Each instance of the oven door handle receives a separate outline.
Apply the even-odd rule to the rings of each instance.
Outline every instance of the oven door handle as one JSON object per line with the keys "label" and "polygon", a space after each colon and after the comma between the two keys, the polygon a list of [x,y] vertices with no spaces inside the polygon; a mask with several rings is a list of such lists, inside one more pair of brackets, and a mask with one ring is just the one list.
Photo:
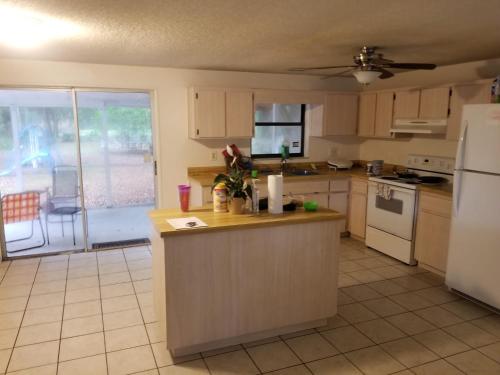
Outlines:
{"label": "oven door handle", "polygon": [[[388,185],[389,186],[391,190],[396,191],[403,193],[409,194],[413,194],[417,191],[415,189],[411,189],[399,187],[394,185],[386,184],[381,183],[384,185]],[[369,182],[369,187],[372,187],[375,194],[376,194],[377,185],[380,183],[375,182],[371,181],[373,182]]]}

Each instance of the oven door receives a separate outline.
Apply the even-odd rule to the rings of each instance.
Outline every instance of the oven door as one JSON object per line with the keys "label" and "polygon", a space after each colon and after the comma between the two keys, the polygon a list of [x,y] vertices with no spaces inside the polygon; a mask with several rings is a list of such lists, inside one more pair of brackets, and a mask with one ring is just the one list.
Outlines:
{"label": "oven door", "polygon": [[377,183],[370,182],[368,189],[367,216],[367,225],[407,240],[411,241],[413,237],[413,230],[415,207],[415,203],[416,191],[412,189],[407,189],[400,187],[389,185],[392,191],[392,196],[389,201],[377,195]]}

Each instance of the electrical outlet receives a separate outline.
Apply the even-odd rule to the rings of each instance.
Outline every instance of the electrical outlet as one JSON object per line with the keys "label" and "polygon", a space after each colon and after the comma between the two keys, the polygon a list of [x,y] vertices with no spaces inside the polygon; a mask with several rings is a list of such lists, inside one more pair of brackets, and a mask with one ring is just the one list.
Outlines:
{"label": "electrical outlet", "polygon": [[218,152],[216,151],[212,151],[211,154],[211,161],[217,161],[218,156]]}

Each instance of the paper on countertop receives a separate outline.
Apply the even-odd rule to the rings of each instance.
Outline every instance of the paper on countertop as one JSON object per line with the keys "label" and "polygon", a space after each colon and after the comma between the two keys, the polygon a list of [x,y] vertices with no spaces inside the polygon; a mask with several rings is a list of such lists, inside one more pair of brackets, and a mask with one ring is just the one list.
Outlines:
{"label": "paper on countertop", "polygon": [[190,229],[194,229],[204,227],[208,227],[208,225],[197,217],[188,217],[186,218],[167,219],[166,221],[176,230]]}

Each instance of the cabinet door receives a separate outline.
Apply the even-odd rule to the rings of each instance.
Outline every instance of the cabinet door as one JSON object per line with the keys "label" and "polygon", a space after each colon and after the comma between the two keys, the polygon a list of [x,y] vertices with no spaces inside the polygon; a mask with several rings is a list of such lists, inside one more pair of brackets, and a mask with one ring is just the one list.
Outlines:
{"label": "cabinet door", "polygon": [[349,230],[351,234],[356,236],[360,238],[365,238],[366,226],[366,220],[367,198],[366,194],[361,194],[354,192],[350,193],[349,218]]}
{"label": "cabinet door", "polygon": [[450,114],[447,127],[446,139],[451,140],[458,140],[461,126],[462,109],[465,104],[486,104],[490,102],[491,90],[491,83],[486,84],[473,84],[459,85],[452,88],[452,95],[450,99]]}
{"label": "cabinet door", "polygon": [[253,92],[246,90],[231,90],[226,91],[226,133],[227,137],[242,137],[249,138],[253,137],[254,123],[254,115]]}
{"label": "cabinet door", "polygon": [[448,117],[449,104],[450,98],[450,87],[438,87],[440,88],[421,89],[420,102],[419,118],[426,119],[443,119]]}
{"label": "cabinet door", "polygon": [[[334,193],[329,196],[328,208],[334,210],[347,216],[348,210],[348,193]],[[343,225],[341,231],[344,232],[347,230],[346,224],[346,220],[343,220]]]}
{"label": "cabinet door", "polygon": [[375,119],[375,137],[391,137],[390,129],[391,129],[393,121],[394,103],[394,92],[382,92],[377,94],[377,101]]}
{"label": "cabinet door", "polygon": [[325,136],[340,135],[356,135],[358,106],[358,94],[326,94],[325,117]]}
{"label": "cabinet door", "polygon": [[358,125],[358,136],[362,136],[369,137],[374,135],[375,125],[375,120],[377,95],[374,93],[365,93],[359,95]]}
{"label": "cabinet door", "polygon": [[415,248],[415,257],[419,262],[424,263],[444,273],[446,272],[450,226],[450,218],[438,215],[425,211],[418,211]]}
{"label": "cabinet door", "polygon": [[411,90],[409,91],[398,91],[395,93],[394,110],[394,119],[413,119],[418,117],[419,113],[420,90]]}
{"label": "cabinet door", "polygon": [[224,138],[226,135],[225,89],[212,89],[204,88],[202,89],[194,89],[192,94],[193,108],[193,125],[194,137],[199,138]]}

